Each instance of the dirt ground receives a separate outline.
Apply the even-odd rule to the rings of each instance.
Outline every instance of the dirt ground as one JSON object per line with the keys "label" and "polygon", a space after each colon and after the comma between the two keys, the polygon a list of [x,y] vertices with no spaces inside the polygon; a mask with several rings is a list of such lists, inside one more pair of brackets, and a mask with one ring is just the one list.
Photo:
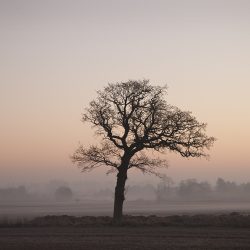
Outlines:
{"label": "dirt ground", "polygon": [[95,250],[99,249],[116,250],[132,249],[157,250],[166,249],[170,250],[175,249],[216,249],[220,250],[241,249],[250,249],[250,230],[242,228],[213,228],[209,227],[205,228],[179,227],[91,227],[87,228],[63,227],[50,227],[42,228],[37,227],[35,228],[0,228],[0,250],[28,250],[32,249],[43,250]]}

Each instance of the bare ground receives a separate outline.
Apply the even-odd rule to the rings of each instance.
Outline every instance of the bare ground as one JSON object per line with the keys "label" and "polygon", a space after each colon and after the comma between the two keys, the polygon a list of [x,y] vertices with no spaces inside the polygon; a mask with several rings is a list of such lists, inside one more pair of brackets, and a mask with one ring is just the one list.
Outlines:
{"label": "bare ground", "polygon": [[0,250],[28,250],[32,249],[43,250],[95,250],[99,249],[110,250],[139,249],[149,250],[174,249],[216,249],[220,250],[241,249],[250,249],[250,228],[208,227],[132,227],[124,226],[126,227],[40,227],[0,228]]}

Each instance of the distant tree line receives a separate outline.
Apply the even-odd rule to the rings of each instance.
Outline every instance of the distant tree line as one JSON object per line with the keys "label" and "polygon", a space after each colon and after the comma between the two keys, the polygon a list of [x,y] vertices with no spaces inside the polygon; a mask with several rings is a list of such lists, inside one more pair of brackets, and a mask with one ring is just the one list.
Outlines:
{"label": "distant tree line", "polygon": [[[156,185],[151,184],[137,185],[127,185],[125,194],[127,200],[156,200],[157,202],[180,201],[250,201],[250,182],[241,183],[237,183],[233,181],[229,181],[219,177],[216,182],[212,184],[206,181],[199,181],[195,179],[185,179],[176,184],[170,177],[165,177]],[[61,184],[49,189],[48,195],[41,193],[35,193],[30,189],[28,189],[24,186],[0,188],[0,201],[44,201],[48,200],[55,201],[75,201],[75,197],[81,200],[87,199],[100,200],[110,200],[114,199],[114,191],[109,186],[92,193],[88,190],[89,196],[86,196],[86,193],[79,193],[75,194],[69,186]]]}
{"label": "distant tree line", "polygon": [[[214,184],[212,184],[206,181],[199,181],[193,178],[183,180],[175,184],[173,180],[169,177],[165,177],[156,185],[149,184],[139,185],[126,185],[126,199],[131,200],[156,200],[157,202],[172,201],[250,201],[250,182],[242,183],[237,183],[233,181],[229,181],[222,178],[218,178]],[[113,190],[109,188],[104,188],[95,193],[95,198],[104,200],[107,199],[111,200],[114,196]]]}
{"label": "distant tree line", "polygon": [[[28,189],[24,186],[20,186],[16,187],[0,188],[0,201],[37,201],[48,200],[48,197],[45,197],[41,194],[33,193],[27,190]],[[73,193],[70,187],[62,185],[55,188],[55,190],[52,190],[50,196],[52,200],[59,201],[71,201],[73,198]]]}
{"label": "distant tree line", "polygon": [[17,200],[15,201],[22,200],[28,200],[30,196],[25,186],[20,186],[16,187],[2,188],[0,190],[0,200]]}
{"label": "distant tree line", "polygon": [[218,178],[215,185],[211,185],[211,184],[205,181],[199,181],[195,179],[187,179],[182,181],[177,185],[173,185],[173,182],[170,183],[169,180],[163,179],[157,186],[155,192],[157,201],[162,202],[160,201],[177,200],[175,199],[184,200],[207,200],[236,201],[250,201],[250,182],[237,184],[236,182],[224,180],[223,178]]}

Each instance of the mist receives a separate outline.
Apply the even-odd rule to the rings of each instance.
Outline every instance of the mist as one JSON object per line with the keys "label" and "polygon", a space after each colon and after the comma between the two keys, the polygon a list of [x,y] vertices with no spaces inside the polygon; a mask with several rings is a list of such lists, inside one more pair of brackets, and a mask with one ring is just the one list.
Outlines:
{"label": "mist", "polygon": [[[250,182],[243,182],[239,183],[219,177],[213,182],[198,180],[193,178],[181,180],[177,182],[171,178],[166,176],[162,179],[155,179],[158,181],[143,181],[135,182],[129,179],[126,188],[126,199],[124,207],[125,214],[138,215],[149,215],[153,214],[162,216],[174,214],[220,213],[227,212],[244,212],[250,209]],[[45,182],[8,186],[1,186],[0,191],[0,212],[1,218],[15,219],[18,218],[32,218],[45,215],[61,215],[65,214],[78,216],[87,215],[112,215],[115,182],[108,178],[104,182],[84,181],[80,181],[68,182],[62,179],[55,179]]]}

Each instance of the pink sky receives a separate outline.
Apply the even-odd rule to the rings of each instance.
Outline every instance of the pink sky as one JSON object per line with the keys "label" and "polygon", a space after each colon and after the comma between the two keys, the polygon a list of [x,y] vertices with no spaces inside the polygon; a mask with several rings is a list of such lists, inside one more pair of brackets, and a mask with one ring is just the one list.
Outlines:
{"label": "pink sky", "polygon": [[[78,169],[71,164],[69,157],[80,141],[86,146],[96,140],[90,127],[80,122],[81,114],[86,106],[95,96],[95,91],[104,87],[108,82],[125,81],[129,79],[150,79],[152,84],[169,85],[168,102],[183,109],[192,111],[199,121],[208,122],[208,134],[219,138],[210,153],[211,161],[190,159],[182,159],[176,155],[165,155],[169,159],[170,167],[165,173],[176,179],[193,178],[213,180],[219,176],[238,181],[250,181],[250,161],[248,144],[250,140],[250,100],[249,96],[250,88],[250,2],[242,0],[192,1],[141,1],[91,1],[33,1],[29,0],[19,1],[12,0],[0,2],[0,28],[1,32],[0,61],[0,153],[1,182],[10,183],[16,181],[53,179],[57,177],[72,180],[87,178],[81,176]],[[134,173],[132,178],[148,178]],[[95,178],[94,174],[90,174],[88,178]],[[100,178],[101,174],[97,174],[96,178]]]}

